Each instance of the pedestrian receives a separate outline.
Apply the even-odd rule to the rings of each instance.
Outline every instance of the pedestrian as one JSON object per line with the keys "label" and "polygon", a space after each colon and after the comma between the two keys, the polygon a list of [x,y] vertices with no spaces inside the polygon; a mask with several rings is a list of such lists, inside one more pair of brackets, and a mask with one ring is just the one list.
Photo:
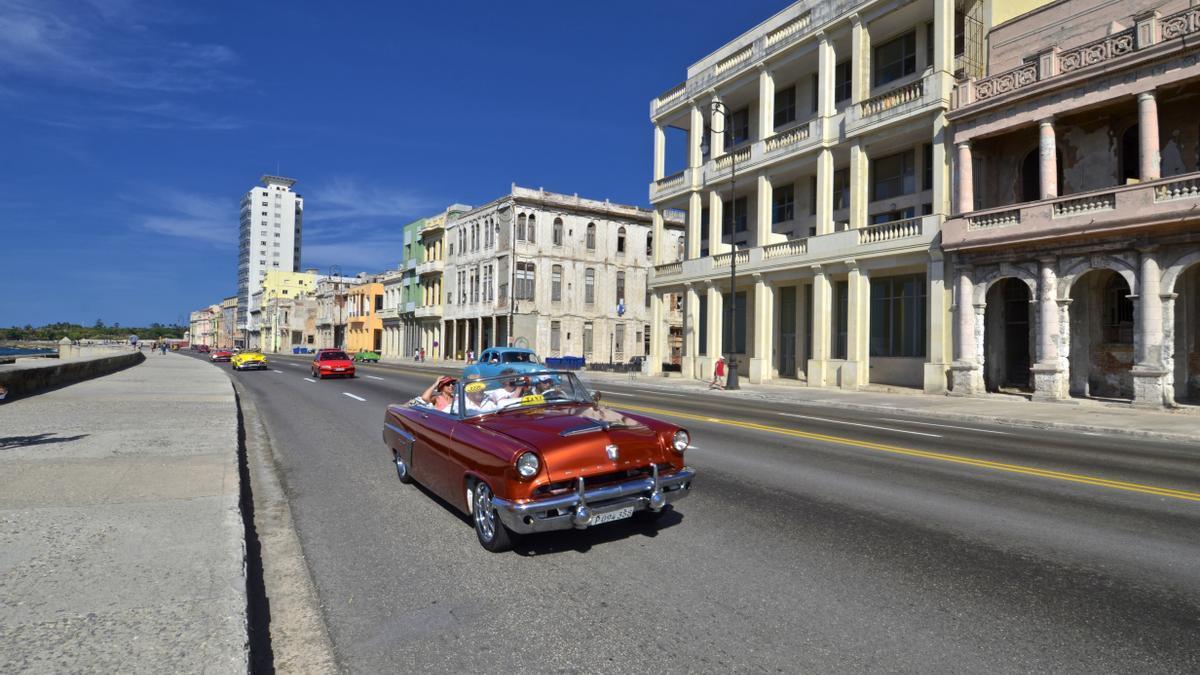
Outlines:
{"label": "pedestrian", "polygon": [[426,359],[426,354],[425,349],[426,348],[423,347],[419,348],[419,357],[421,362],[424,362]]}
{"label": "pedestrian", "polygon": [[167,344],[165,341],[161,343],[160,348],[161,354],[164,355],[167,353]]}
{"label": "pedestrian", "polygon": [[723,356],[719,356],[714,366],[713,378],[709,385],[709,389],[716,389],[725,390],[725,385],[724,381],[725,373],[725,359]]}

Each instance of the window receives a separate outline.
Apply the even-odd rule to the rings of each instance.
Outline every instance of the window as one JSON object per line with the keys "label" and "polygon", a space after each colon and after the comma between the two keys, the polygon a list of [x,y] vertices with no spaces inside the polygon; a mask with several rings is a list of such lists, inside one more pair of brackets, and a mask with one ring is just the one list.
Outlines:
{"label": "window", "polygon": [[849,168],[844,169],[835,170],[833,177],[833,184],[832,207],[834,211],[849,208]]}
{"label": "window", "polygon": [[926,357],[926,279],[924,274],[872,279],[871,285],[870,334],[870,357]]}
{"label": "window", "polygon": [[554,265],[552,268],[552,302],[561,302],[562,278],[562,265]]}
{"label": "window", "polygon": [[535,300],[535,281],[536,267],[534,263],[517,263],[516,270],[516,281],[515,296],[518,300],[522,299]]}
{"label": "window", "polygon": [[626,249],[626,229],[622,227],[618,229],[617,242],[617,254],[624,254]]}
{"label": "window", "polygon": [[530,214],[528,219],[527,240],[530,243],[536,243],[536,221],[534,215]]}
{"label": "window", "polygon": [[915,209],[909,206],[908,208],[873,214],[871,217],[871,224],[879,224],[907,219],[915,217]]}
{"label": "window", "polygon": [[850,60],[837,64],[835,68],[835,75],[834,92],[835,102],[841,102],[852,98],[852,72]]}
{"label": "window", "polygon": [[875,71],[874,86],[880,86],[914,73],[916,69],[915,52],[916,48],[915,31],[911,31],[877,47],[874,51],[873,63]]}
{"label": "window", "polygon": [[728,114],[725,120],[726,126],[724,137],[724,147],[726,150],[748,140],[749,138],[749,106]]}
{"label": "window", "polygon": [[834,359],[843,360],[847,358],[848,314],[848,281],[836,281],[832,284],[833,306],[833,319],[834,336],[832,348]]}
{"label": "window", "polygon": [[1138,125],[1134,124],[1125,130],[1121,137],[1121,151],[1120,174],[1121,184],[1126,184],[1132,179],[1140,179],[1140,142]]}
{"label": "window", "polygon": [[795,121],[796,117],[796,89],[794,85],[778,91],[776,91],[774,99],[774,127],[777,128]]}
{"label": "window", "polygon": [[624,362],[624,354],[625,326],[622,322],[615,325],[614,338],[614,349],[615,353],[614,362]]}
{"label": "window", "polygon": [[883,200],[915,192],[914,159],[914,152],[910,150],[872,161],[872,200]]}
{"label": "window", "polygon": [[381,311],[383,308],[383,297],[380,293],[374,296],[374,307],[375,311]]}
{"label": "window", "polygon": [[556,218],[553,222],[552,241],[553,245],[558,246],[563,246],[563,222],[561,218]]}
{"label": "window", "polygon": [[653,234],[648,232],[646,240],[646,245],[645,250],[647,258],[653,261]]}
{"label": "window", "polygon": [[794,219],[794,184],[787,184],[774,190],[772,196],[772,223],[777,223],[788,222]]}
{"label": "window", "polygon": [[748,204],[747,197],[741,197],[731,201],[725,201],[722,216],[723,216],[722,233],[726,235],[731,234],[731,232],[745,232],[748,228]]}
{"label": "window", "polygon": [[922,149],[923,155],[923,190],[929,190],[933,189],[933,148],[932,144],[924,144]]}
{"label": "window", "polygon": [[934,26],[933,22],[928,22],[925,27],[926,46],[926,66],[930,68],[933,64],[935,53],[935,39]]}
{"label": "window", "polygon": [[589,267],[585,272],[585,281],[584,285],[585,299],[584,297],[585,304],[592,305],[595,301],[595,270]]}
{"label": "window", "polygon": [[593,324],[589,322],[585,322],[583,328],[583,353],[586,355],[590,355],[593,351]]}
{"label": "window", "polygon": [[619,304],[624,302],[625,294],[625,271],[618,271],[616,277],[616,299]]}
{"label": "window", "polygon": [[589,222],[586,227],[586,248],[589,250],[595,250],[596,246],[596,227],[594,222]]}
{"label": "window", "polygon": [[560,352],[561,348],[561,321],[552,321],[551,324],[550,346],[551,352],[556,354]]}
{"label": "window", "polygon": [[517,222],[516,237],[517,241],[524,241],[526,238],[527,220],[526,215],[523,213],[518,215]]}

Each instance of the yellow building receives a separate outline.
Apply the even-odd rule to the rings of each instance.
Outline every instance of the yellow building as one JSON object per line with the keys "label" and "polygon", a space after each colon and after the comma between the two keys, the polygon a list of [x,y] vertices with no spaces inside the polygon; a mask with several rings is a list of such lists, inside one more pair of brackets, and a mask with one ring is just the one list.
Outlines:
{"label": "yellow building", "polygon": [[262,284],[262,295],[261,304],[264,311],[262,320],[260,344],[264,352],[274,352],[290,348],[294,338],[287,326],[288,321],[281,318],[288,316],[288,312],[281,307],[293,307],[295,299],[310,295],[314,292],[318,278],[316,270],[312,269],[303,272],[296,272],[277,270],[268,270]]}
{"label": "yellow building", "polygon": [[304,272],[295,272],[276,270],[268,271],[262,283],[262,299],[264,303],[270,299],[280,297],[291,298],[311,294],[315,288],[318,277],[316,269],[311,269]]}
{"label": "yellow building", "polygon": [[383,324],[379,313],[383,308],[383,283],[375,281],[369,281],[349,288],[347,300],[347,325],[345,350],[350,353],[367,350],[379,353],[382,349]]}

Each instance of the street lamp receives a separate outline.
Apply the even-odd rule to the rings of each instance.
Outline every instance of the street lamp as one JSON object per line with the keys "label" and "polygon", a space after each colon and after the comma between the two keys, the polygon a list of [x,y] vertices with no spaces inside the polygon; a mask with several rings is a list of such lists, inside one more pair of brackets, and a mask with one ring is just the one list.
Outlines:
{"label": "street lamp", "polygon": [[[731,232],[731,240],[730,259],[731,267],[730,280],[731,292],[728,324],[729,328],[727,344],[727,376],[726,389],[735,390],[740,388],[738,380],[738,365],[734,354],[737,316],[736,311],[736,244],[732,241],[736,212],[730,214]],[[714,122],[717,115],[721,116],[723,124],[722,135],[729,132],[729,114],[727,108],[719,101],[712,101],[712,115]],[[736,210],[736,153],[730,153],[731,173],[731,208]],[[701,143],[701,154],[710,154],[709,132],[713,129],[706,128],[703,132]],[[715,248],[715,242],[710,242],[710,247]]]}

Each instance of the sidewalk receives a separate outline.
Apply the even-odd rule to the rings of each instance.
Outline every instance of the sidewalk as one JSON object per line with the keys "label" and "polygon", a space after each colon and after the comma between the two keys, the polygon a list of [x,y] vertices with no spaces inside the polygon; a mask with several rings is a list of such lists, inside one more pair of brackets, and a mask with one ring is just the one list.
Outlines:
{"label": "sidewalk", "polygon": [[[1200,408],[1192,407],[1160,412],[1136,409],[1127,404],[1074,399],[1058,403],[1034,402],[1014,396],[956,397],[895,388],[891,391],[846,391],[833,388],[809,387],[798,381],[782,380],[772,384],[755,385],[742,378],[739,391],[709,390],[707,382],[679,377],[654,377],[584,370],[578,375],[590,385],[605,383],[632,385],[642,388],[718,398],[746,398],[894,415],[899,414],[952,421],[985,423],[1042,429],[1052,429],[1141,438],[1200,446]],[[464,361],[449,361],[417,363],[410,360],[387,363],[427,370],[462,369]]]}
{"label": "sidewalk", "polygon": [[237,416],[233,390],[225,374],[199,361],[173,354],[148,356],[145,362],[114,374],[0,405],[0,672],[181,672],[245,672],[247,668],[246,586],[244,571],[244,533],[239,504]]}

